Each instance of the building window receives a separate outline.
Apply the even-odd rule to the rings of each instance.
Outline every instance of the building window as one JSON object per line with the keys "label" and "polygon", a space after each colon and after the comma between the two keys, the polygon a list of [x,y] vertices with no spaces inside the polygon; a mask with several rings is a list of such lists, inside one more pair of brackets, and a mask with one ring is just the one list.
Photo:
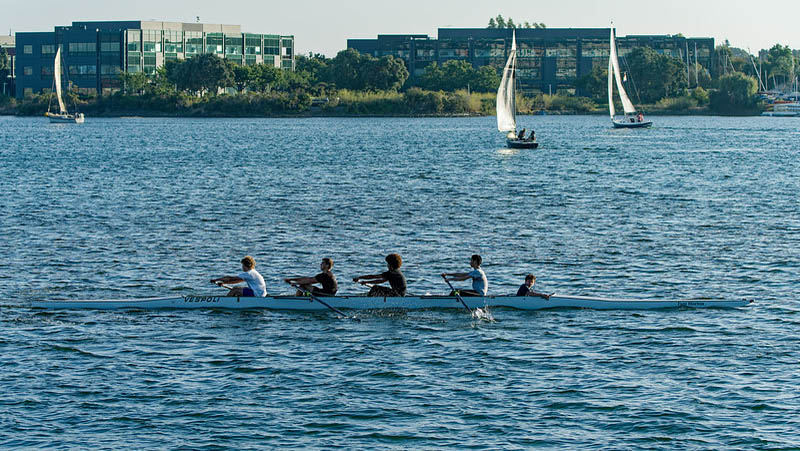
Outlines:
{"label": "building window", "polygon": [[33,52],[33,46],[31,45],[24,45],[23,48],[23,53],[26,54],[32,54]]}
{"label": "building window", "polygon": [[96,75],[96,65],[72,65],[68,67],[69,75],[74,76],[81,76],[83,77]]}
{"label": "building window", "polygon": [[120,43],[118,42],[101,42],[101,52],[119,52],[120,50]]}
{"label": "building window", "polygon": [[41,52],[43,56],[52,55],[56,53],[56,46],[54,45],[42,45],[41,48]]}
{"label": "building window", "polygon": [[79,42],[73,42],[68,44],[68,50],[70,54],[81,54],[96,53],[96,43],[92,42],[83,43]]}
{"label": "building window", "polygon": [[120,66],[116,65],[101,65],[101,75],[115,75],[120,73]]}
{"label": "building window", "polygon": [[29,76],[33,74],[33,70],[31,66],[24,66],[23,69],[23,74],[27,76]]}

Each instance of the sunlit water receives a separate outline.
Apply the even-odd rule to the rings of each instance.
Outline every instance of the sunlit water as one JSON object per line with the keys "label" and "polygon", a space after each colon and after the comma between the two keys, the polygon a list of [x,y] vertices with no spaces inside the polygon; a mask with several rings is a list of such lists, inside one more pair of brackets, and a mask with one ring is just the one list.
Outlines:
{"label": "sunlit water", "polygon": [[[653,130],[613,130],[607,117],[546,117],[522,117],[522,126],[536,128],[540,150],[507,151],[492,118],[420,119],[88,119],[83,126],[50,125],[42,118],[0,117],[0,447],[153,448],[556,448],[695,449],[800,447],[800,364],[800,206],[800,120],[776,118],[656,117]],[[400,252],[412,294],[445,293],[441,272],[466,271],[471,253],[483,255],[492,294],[513,293],[529,271],[537,275],[540,291],[620,297],[756,299],[750,307],[728,310],[614,311],[568,310],[529,312],[493,309],[494,322],[476,320],[464,311],[358,312],[359,323],[328,313],[192,311],[37,311],[28,307],[29,300],[125,298],[223,292],[208,283],[209,278],[235,272],[243,254],[254,255],[272,293],[289,293],[282,277],[314,274],[321,257],[333,257],[342,293],[363,292],[350,278],[384,270],[383,255]]]}

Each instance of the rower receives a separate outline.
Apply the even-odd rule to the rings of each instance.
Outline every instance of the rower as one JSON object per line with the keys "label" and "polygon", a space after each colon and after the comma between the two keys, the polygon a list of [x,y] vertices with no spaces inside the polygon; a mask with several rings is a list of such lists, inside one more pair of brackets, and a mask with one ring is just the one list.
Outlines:
{"label": "rower", "polygon": [[[327,257],[322,259],[320,266],[320,273],[312,277],[297,277],[284,279],[285,282],[293,285],[297,285],[301,288],[297,290],[296,296],[302,296],[308,293],[317,296],[334,296],[338,290],[338,284],[335,276],[332,272],[332,268],[334,264],[333,260]],[[321,289],[312,285],[319,283],[321,287]]]}
{"label": "rower", "polygon": [[246,283],[247,287],[231,287],[227,295],[229,297],[265,297],[267,293],[265,282],[262,276],[255,269],[256,263],[253,257],[248,255],[241,260],[242,272],[235,276],[225,276],[211,280],[211,282],[219,285],[224,284],[233,284]]}
{"label": "rower", "polygon": [[[400,270],[402,263],[402,258],[399,254],[393,253],[386,256],[385,260],[388,266],[388,270],[379,274],[357,276],[353,278],[353,281],[362,285],[373,284],[367,296],[378,297],[401,297],[406,295],[407,287],[407,282],[405,277]],[[383,286],[378,284],[389,281],[390,287]]]}
{"label": "rower", "polygon": [[[481,266],[483,260],[479,254],[473,254],[470,260],[470,265],[472,270],[466,273],[441,273],[442,277],[449,278],[453,280],[460,281],[472,279],[472,290],[459,290],[459,294],[463,296],[486,296],[488,291],[488,280]],[[451,296],[456,293],[451,292]]]}
{"label": "rower", "polygon": [[549,299],[550,295],[533,291],[532,289],[534,284],[535,284],[536,278],[533,274],[527,274],[525,278],[525,282],[520,286],[515,296],[535,296],[542,297],[545,299]]}

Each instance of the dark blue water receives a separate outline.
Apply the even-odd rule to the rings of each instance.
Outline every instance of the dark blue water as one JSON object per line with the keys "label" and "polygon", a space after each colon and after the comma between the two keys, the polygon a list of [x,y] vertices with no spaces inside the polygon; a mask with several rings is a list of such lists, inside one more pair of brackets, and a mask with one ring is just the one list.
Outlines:
{"label": "dark blue water", "polygon": [[[0,447],[153,448],[469,448],[780,449],[800,447],[800,382],[800,258],[800,120],[777,118],[657,117],[653,130],[612,130],[606,117],[529,117],[520,122],[535,129],[543,147],[536,151],[505,151],[492,118],[424,119],[90,119],[82,126],[49,125],[43,118],[1,118],[0,128]],[[343,293],[360,293],[351,276],[383,270],[385,253],[402,253],[410,293],[444,293],[439,272],[466,270],[471,253],[483,254],[492,294],[512,293],[528,272],[536,273],[540,290],[617,297],[757,299],[751,307],[729,310],[615,311],[564,310],[532,312],[495,310],[496,323],[477,322],[461,311],[362,312],[360,324],[325,313],[189,311],[124,312],[31,310],[26,304],[32,299],[92,299],[218,293],[207,279],[236,272],[240,257],[253,254],[272,293],[288,293],[282,277],[314,274],[321,256],[333,257]]]}

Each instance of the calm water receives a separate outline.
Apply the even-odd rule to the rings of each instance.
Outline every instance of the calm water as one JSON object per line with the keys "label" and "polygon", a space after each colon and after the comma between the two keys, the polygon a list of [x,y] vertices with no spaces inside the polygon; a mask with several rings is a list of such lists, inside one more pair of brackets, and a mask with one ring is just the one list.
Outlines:
{"label": "calm water", "polygon": [[[800,301],[800,119],[656,117],[656,128],[640,131],[612,130],[606,117],[523,117],[521,125],[535,128],[543,147],[537,151],[505,151],[492,118],[424,119],[90,119],[82,126],[48,125],[44,119],[0,117],[0,447],[156,448],[543,448],[638,449],[800,448]],[[482,253],[492,294],[512,293],[527,272],[536,273],[540,290],[608,296],[729,299],[756,298],[754,306],[733,310],[493,312],[497,323],[476,322],[460,311],[362,312],[360,324],[325,313],[188,311],[124,312],[30,310],[31,299],[92,299],[218,293],[207,279],[235,272],[243,254],[254,255],[272,293],[289,292],[281,277],[314,274],[321,256],[333,257],[343,294],[361,291],[349,277],[383,270],[383,254],[401,252],[411,294],[444,292],[439,272],[466,270],[470,253]]]}

